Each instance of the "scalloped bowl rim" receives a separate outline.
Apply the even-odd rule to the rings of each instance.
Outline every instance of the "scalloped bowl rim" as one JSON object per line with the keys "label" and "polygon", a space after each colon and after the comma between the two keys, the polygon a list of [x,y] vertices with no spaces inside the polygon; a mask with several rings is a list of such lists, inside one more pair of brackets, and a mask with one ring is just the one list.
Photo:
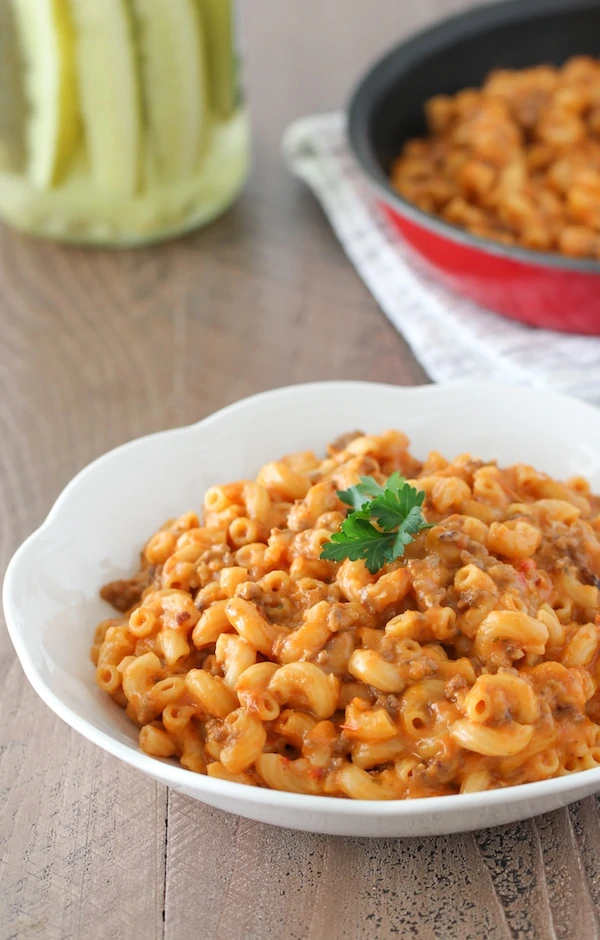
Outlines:
{"label": "scalloped bowl rim", "polygon": [[3,583],[3,603],[8,631],[26,677],[38,695],[64,722],[109,753],[152,777],[187,793],[194,791],[197,799],[211,795],[229,798],[243,815],[244,803],[257,803],[286,810],[346,817],[360,816],[398,818],[457,812],[464,814],[475,809],[508,805],[526,799],[531,803],[542,797],[560,793],[570,794],[565,804],[578,798],[573,794],[594,784],[600,790],[600,767],[542,781],[473,793],[389,801],[348,800],[334,797],[299,794],[247,786],[191,772],[177,765],[154,758],[131,746],[127,746],[94,726],[62,701],[39,675],[17,622],[18,616],[13,599],[15,583],[26,568],[28,555],[42,534],[49,531],[68,507],[71,495],[87,485],[87,481],[101,468],[119,459],[121,454],[151,440],[163,442],[170,438],[193,434],[264,401],[296,396],[300,392],[314,390],[329,394],[332,389],[365,391],[392,390],[400,395],[407,393],[425,398],[436,397],[452,389],[469,391],[474,394],[481,390],[503,392],[517,388],[524,394],[543,395],[549,404],[571,402],[600,425],[600,412],[591,405],[558,393],[532,389],[526,386],[489,382],[458,381],[434,385],[406,386],[366,382],[335,381],[304,383],[265,391],[233,403],[193,424],[160,431],[131,440],[109,451],[82,468],[62,490],[43,522],[17,549],[8,565]]}

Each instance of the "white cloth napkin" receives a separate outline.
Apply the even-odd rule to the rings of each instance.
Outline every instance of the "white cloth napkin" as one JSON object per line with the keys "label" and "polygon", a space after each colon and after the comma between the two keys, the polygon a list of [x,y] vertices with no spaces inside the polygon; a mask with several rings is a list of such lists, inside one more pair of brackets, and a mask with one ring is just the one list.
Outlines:
{"label": "white cloth napkin", "polygon": [[503,318],[451,292],[429,277],[378,208],[369,187],[351,154],[347,141],[344,114],[332,113],[299,119],[286,130],[282,145],[285,158],[292,172],[307,184],[320,202],[348,256],[387,316],[408,342],[417,358],[434,381],[462,378],[491,378],[565,391],[600,405],[600,338],[571,335],[528,327]]}

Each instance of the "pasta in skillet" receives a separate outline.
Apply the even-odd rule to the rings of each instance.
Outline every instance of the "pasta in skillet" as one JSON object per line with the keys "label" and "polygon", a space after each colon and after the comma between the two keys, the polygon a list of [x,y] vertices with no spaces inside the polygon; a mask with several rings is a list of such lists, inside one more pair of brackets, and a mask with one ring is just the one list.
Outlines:
{"label": "pasta in skillet", "polygon": [[[305,451],[264,465],[255,479],[211,487],[205,494],[202,520],[193,511],[166,523],[144,546],[140,571],[131,579],[107,584],[101,593],[120,613],[98,625],[92,652],[98,685],[138,724],[141,749],[158,758],[177,758],[186,769],[246,784],[296,792],[362,799],[399,799],[470,792],[529,782],[600,766],[600,615],[600,501],[581,477],[561,483],[523,463],[505,469],[463,454],[450,463],[435,451],[422,463],[409,455],[407,438],[396,430],[379,435],[348,434],[331,445],[324,461]],[[404,553],[372,573],[363,558],[333,561],[321,556],[350,513],[338,494],[367,476],[383,486],[399,471],[422,496],[423,527],[406,541]]]}
{"label": "pasta in skillet", "polygon": [[544,64],[526,69],[497,69],[491,72],[480,89],[466,88],[453,95],[435,95],[424,104],[429,136],[407,141],[391,168],[391,183],[399,193],[425,211],[437,215],[475,235],[503,243],[580,258],[600,259],[600,60],[587,56],[573,56],[560,68]]}

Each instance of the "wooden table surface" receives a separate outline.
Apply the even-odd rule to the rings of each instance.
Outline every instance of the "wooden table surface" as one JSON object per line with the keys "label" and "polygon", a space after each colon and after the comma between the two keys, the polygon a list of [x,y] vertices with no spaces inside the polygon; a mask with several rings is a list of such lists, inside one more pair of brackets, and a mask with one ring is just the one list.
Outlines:
{"label": "wooden table surface", "polygon": [[[302,114],[339,107],[363,67],[397,36],[465,4],[459,0],[252,0],[243,7],[253,117],[255,168],[244,196],[226,216],[206,230],[164,246],[122,253],[81,250],[37,242],[3,230],[0,235],[0,566],[43,519],[62,487],[79,469],[106,450],[142,434],[198,420],[215,409],[258,390],[310,379],[347,378],[414,384],[428,380],[350,266],[311,195],[287,174],[279,155],[279,140],[286,123]],[[592,938],[600,936],[600,815],[594,799],[536,819],[500,829],[436,839],[386,840],[342,839],[285,831],[221,813],[167,790],[94,747],[56,718],[32,692],[3,629],[0,635],[0,938],[149,940],[375,938]]]}

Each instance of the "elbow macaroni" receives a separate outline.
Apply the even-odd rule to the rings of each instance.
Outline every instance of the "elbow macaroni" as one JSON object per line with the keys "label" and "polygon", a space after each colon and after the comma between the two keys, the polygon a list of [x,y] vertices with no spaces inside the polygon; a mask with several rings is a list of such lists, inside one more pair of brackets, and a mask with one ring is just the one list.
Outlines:
{"label": "elbow macaroni", "polygon": [[[467,793],[543,779],[600,766],[600,500],[579,477],[562,484],[523,464],[503,469],[463,454],[450,463],[433,451],[423,465],[409,454],[407,439],[397,431],[380,435],[348,435],[331,445],[323,462],[307,451],[263,466],[256,480],[213,486],[205,494],[203,520],[192,512],[168,522],[147,541],[139,574],[104,589],[122,615],[98,625],[92,650],[97,684],[140,726],[139,747],[158,759],[178,759],[184,768],[228,781],[301,793],[373,800]],[[349,511],[335,492],[370,474],[381,483],[396,469],[427,494],[423,511],[434,527],[420,533],[400,557],[372,576],[361,559],[338,564],[320,559],[321,548]]]}

